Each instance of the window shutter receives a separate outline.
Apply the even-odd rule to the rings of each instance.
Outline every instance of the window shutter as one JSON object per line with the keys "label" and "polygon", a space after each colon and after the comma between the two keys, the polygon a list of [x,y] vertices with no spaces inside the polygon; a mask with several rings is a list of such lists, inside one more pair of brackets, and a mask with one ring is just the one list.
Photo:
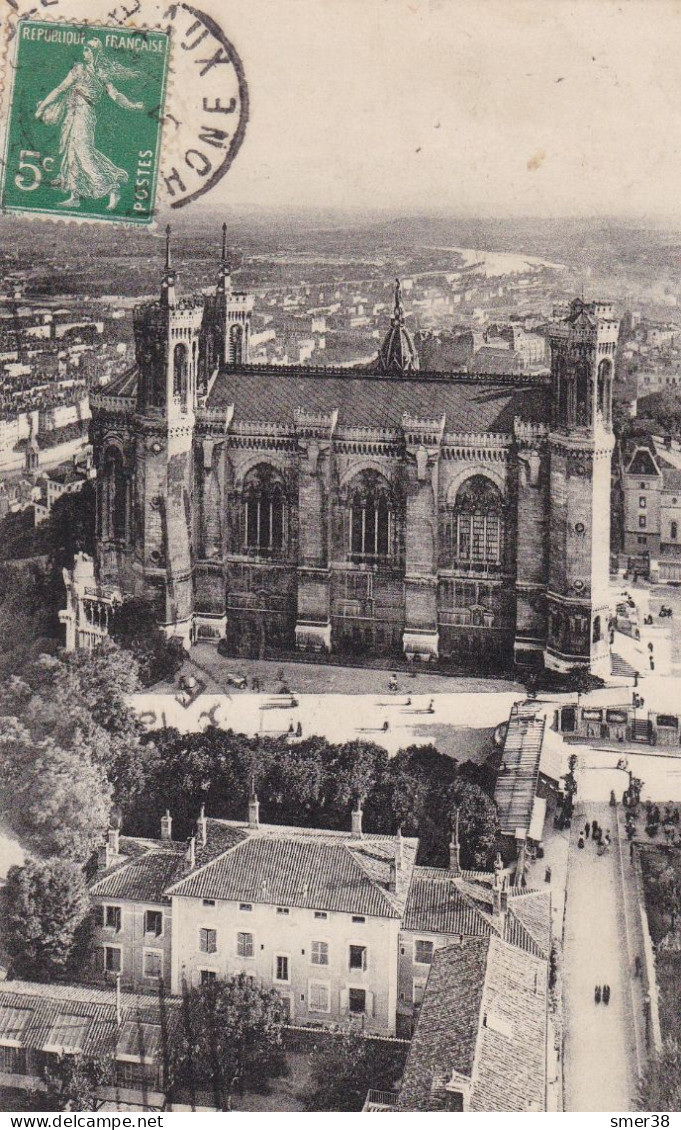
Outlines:
{"label": "window shutter", "polygon": [[365,1002],[366,1000],[366,1008],[365,1010],[368,1017],[374,1017],[374,995],[371,991],[366,991]]}
{"label": "window shutter", "polygon": [[104,924],[104,909],[102,905],[96,905],[94,909],[95,925],[100,928],[103,928]]}
{"label": "window shutter", "polygon": [[340,1008],[341,1014],[347,1014],[349,1009],[349,991],[346,989],[341,989],[340,994]]}

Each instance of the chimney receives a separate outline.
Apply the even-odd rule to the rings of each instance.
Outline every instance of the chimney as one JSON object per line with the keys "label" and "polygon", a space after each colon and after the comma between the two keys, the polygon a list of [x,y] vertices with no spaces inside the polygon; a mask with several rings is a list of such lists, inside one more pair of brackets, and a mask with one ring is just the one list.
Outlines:
{"label": "chimney", "polygon": [[172,818],[168,809],[167,808],[165,814],[161,819],[161,839],[165,841],[170,841],[172,838]]}
{"label": "chimney", "polygon": [[97,851],[97,868],[98,872],[106,871],[111,865],[112,859],[112,855],[108,839],[104,844],[99,845]]}
{"label": "chimney", "polygon": [[259,827],[259,803],[255,789],[255,775],[251,776],[251,787],[248,804],[248,827],[255,829]]}
{"label": "chimney", "polygon": [[401,826],[398,826],[395,845],[395,865],[398,872],[402,870],[404,864],[403,849],[403,844]]}
{"label": "chimney", "polygon": [[187,871],[191,871],[195,868],[196,862],[196,839],[194,835],[188,839],[186,857],[186,867]]}
{"label": "chimney", "polygon": [[388,890],[394,893],[396,892],[397,882],[397,868],[395,859],[390,859],[389,872]]}
{"label": "chimney", "polygon": [[494,877],[492,893],[493,897],[493,918],[496,919],[502,918],[507,908],[508,894],[506,887],[506,879],[503,873],[503,863],[500,853],[497,853],[494,865]]}
{"label": "chimney", "polygon": [[197,821],[197,832],[201,846],[205,847],[207,843],[207,820],[205,814],[205,805],[201,806],[200,814]]}
{"label": "chimney", "polygon": [[363,812],[359,798],[356,800],[356,807],[351,814],[351,835],[353,839],[362,839],[362,824]]}
{"label": "chimney", "polygon": [[119,853],[119,828],[109,828],[107,835],[108,846],[111,856],[117,856]]}
{"label": "chimney", "polygon": [[460,860],[459,827],[459,811],[457,807],[455,814],[455,822],[450,841],[449,850],[449,870],[452,874],[457,875],[461,873]]}

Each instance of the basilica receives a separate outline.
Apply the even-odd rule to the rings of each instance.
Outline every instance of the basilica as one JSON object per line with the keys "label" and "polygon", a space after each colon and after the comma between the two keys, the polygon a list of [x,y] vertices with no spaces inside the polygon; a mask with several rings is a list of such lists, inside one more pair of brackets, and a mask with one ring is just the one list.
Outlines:
{"label": "basilica", "polygon": [[[159,299],[134,309],[136,364],[90,398],[98,493],[96,571],[89,592],[147,595],[167,635],[180,636],[188,647],[198,640],[224,641],[229,655],[261,657],[307,652],[393,657],[477,666],[489,659],[566,670],[578,666],[609,675],[608,602],[612,385],[618,324],[609,304],[576,300],[550,333],[551,376],[490,376],[422,370],[406,323],[399,283],[390,327],[373,365],[353,368],[260,365],[248,360],[252,297],[233,288],[224,246],[215,287],[208,295],[179,295],[168,238]],[[76,585],[70,593],[71,640],[86,643],[93,612]]]}

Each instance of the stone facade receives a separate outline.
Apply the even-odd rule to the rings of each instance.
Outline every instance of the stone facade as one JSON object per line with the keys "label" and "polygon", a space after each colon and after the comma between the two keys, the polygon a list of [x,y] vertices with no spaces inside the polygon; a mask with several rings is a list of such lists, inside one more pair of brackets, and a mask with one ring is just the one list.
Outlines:
{"label": "stone facade", "polygon": [[93,436],[98,475],[98,565],[100,581],[152,596],[165,631],[191,642],[226,637],[229,651],[241,656],[278,656],[291,649],[478,663],[490,657],[527,663],[602,668],[607,661],[608,494],[611,445],[610,399],[617,324],[609,307],[576,301],[552,339],[553,378],[423,372],[408,333],[398,285],[392,325],[374,366],[363,370],[249,365],[248,350],[251,298],[233,290],[224,257],[214,295],[178,299],[169,248],[160,300],[135,311],[137,365],[93,399]]}

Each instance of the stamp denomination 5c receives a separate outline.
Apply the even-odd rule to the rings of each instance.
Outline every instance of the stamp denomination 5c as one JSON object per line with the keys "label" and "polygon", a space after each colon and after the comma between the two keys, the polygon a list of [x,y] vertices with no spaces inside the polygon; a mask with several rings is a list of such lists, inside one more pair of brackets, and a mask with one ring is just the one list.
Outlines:
{"label": "stamp denomination 5c", "polygon": [[161,155],[161,127],[164,116],[170,37],[168,32],[110,26],[21,20],[16,30],[13,78],[6,133],[1,204],[6,211],[63,215],[148,225],[153,218]]}

